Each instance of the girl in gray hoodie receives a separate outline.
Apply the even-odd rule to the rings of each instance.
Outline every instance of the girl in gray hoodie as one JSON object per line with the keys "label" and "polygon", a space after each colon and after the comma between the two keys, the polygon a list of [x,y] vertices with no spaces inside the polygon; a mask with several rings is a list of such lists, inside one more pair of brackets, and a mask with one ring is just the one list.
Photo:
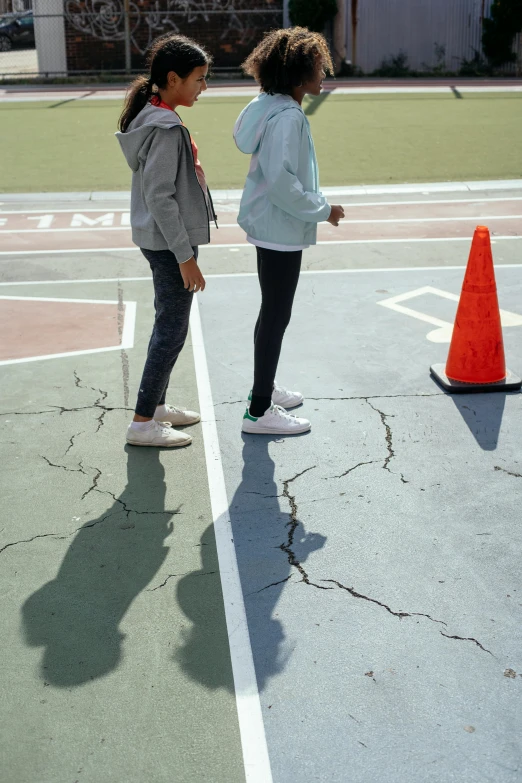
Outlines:
{"label": "girl in gray hoodie", "polygon": [[195,292],[205,290],[205,281],[197,264],[198,246],[210,242],[209,220],[216,217],[199,158],[197,146],[176,111],[178,106],[192,107],[207,86],[205,82],[212,57],[199,45],[184,36],[168,34],[154,41],[149,54],[150,75],[138,77],[131,85],[119,123],[119,131],[116,135],[132,172],[131,211],[132,237],[149,263],[152,271],[156,314],[133,420],[127,429],[127,442],[133,445],[173,447],[191,444],[191,436],[172,427],[194,424],[200,420],[199,414],[166,404],[166,394],[172,370],[187,337],[192,299]]}

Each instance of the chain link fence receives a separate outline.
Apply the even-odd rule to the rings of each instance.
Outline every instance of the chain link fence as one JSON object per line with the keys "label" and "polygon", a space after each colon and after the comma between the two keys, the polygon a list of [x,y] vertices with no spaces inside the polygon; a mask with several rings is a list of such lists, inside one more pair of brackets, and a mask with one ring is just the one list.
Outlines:
{"label": "chain link fence", "polygon": [[[258,42],[266,31],[283,25],[283,4],[282,0],[196,0],[66,0],[33,0],[32,8],[24,12],[7,10],[0,22],[0,77],[39,76],[46,78],[84,76],[122,76],[143,71],[146,51],[153,40],[160,35],[170,32],[185,34],[201,43],[214,55],[214,73],[223,74],[237,72],[242,61]],[[32,0],[0,0],[4,4],[30,2]],[[23,27],[27,27],[27,36],[22,35]]]}
{"label": "chain link fence", "polygon": [[[186,34],[205,45],[213,55],[215,75],[238,75],[240,64],[267,30],[289,24],[287,3],[282,0],[0,0],[0,79],[84,77],[113,81],[144,70],[145,51],[156,37],[167,32]],[[371,74],[389,77],[430,74],[486,75],[474,71],[487,66],[481,55],[482,18],[489,11],[490,0],[394,0],[338,0],[339,14],[325,31],[345,75]],[[501,70],[506,75],[522,75],[522,36],[517,36],[518,61]],[[468,62],[469,74],[462,68]]]}

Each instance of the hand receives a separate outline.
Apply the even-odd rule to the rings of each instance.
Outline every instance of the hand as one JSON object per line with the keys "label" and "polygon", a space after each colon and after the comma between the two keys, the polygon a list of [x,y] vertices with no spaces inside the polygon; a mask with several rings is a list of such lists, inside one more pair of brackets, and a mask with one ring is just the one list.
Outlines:
{"label": "hand", "polygon": [[330,224],[334,226],[338,226],[340,219],[345,218],[344,208],[340,205],[331,206],[331,210],[329,218],[327,220]]}
{"label": "hand", "polygon": [[206,284],[203,276],[194,257],[193,257],[184,263],[179,264],[180,269],[184,284],[184,288],[192,292],[203,291]]}

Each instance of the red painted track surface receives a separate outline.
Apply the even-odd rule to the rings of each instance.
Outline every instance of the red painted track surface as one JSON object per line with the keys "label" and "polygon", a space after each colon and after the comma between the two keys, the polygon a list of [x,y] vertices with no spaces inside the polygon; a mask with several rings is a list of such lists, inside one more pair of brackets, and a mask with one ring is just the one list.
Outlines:
{"label": "red painted track surface", "polygon": [[[325,222],[319,225],[318,242],[407,240],[449,238],[471,238],[477,224],[487,224],[493,236],[522,236],[522,197],[516,199],[458,200],[433,202],[380,204],[345,206],[346,218],[337,229]],[[96,250],[133,247],[127,210],[67,211],[43,211],[38,212],[8,211],[0,212],[0,251],[4,254],[12,252]],[[245,234],[236,223],[237,213],[225,211],[220,218],[220,229],[211,228],[211,245],[246,244]]]}

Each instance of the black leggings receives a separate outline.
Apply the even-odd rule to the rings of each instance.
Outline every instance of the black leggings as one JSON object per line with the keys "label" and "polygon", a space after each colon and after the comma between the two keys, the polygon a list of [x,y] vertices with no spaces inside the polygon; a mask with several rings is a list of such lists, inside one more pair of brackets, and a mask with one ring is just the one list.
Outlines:
{"label": "black leggings", "polygon": [[[188,333],[190,312],[194,294],[184,287],[183,279],[175,256],[170,250],[154,251],[142,248],[141,251],[149,263],[152,271],[154,290],[155,321],[148,348],[148,353],[140,385],[135,413],[144,417],[153,417],[157,406],[165,403],[170,376],[179,354],[183,347]],[[195,259],[199,250],[193,247]]]}
{"label": "black leggings", "polygon": [[256,247],[257,253],[257,266],[262,298],[261,306],[254,332],[254,374],[253,397],[271,399],[274,381],[285,331],[290,321],[294,297],[298,282],[301,267],[302,251],[283,252]]}

